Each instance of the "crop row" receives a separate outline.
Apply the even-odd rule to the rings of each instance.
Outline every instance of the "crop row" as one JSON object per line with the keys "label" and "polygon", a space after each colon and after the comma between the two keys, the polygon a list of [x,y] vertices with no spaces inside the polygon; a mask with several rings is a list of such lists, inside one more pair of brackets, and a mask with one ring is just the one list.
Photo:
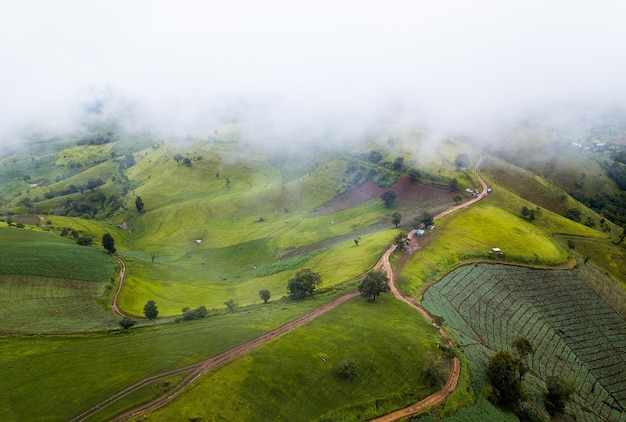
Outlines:
{"label": "crop row", "polygon": [[595,410],[604,419],[616,418],[615,408],[626,405],[626,373],[625,344],[626,321],[590,289],[583,279],[568,271],[542,271],[493,265],[471,265],[452,273],[430,289],[424,297],[424,306],[433,307],[433,312],[443,315],[453,333],[461,332],[492,350],[509,349],[514,338],[520,336],[528,338],[537,350],[531,357],[531,367],[543,378],[555,374],[562,374],[575,380],[577,387],[577,414],[580,420],[588,420],[590,416],[583,408]]}

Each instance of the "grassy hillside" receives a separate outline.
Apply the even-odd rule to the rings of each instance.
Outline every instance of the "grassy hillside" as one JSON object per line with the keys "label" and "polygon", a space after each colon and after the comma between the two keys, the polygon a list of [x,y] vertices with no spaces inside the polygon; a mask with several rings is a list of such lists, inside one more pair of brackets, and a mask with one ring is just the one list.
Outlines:
{"label": "grassy hillside", "polygon": [[[5,220],[36,225],[35,214],[44,214],[50,232],[27,228],[0,227],[0,247],[7,258],[0,265],[0,298],[3,302],[1,332],[36,333],[98,331],[88,335],[0,337],[7,395],[0,399],[0,413],[9,420],[33,420],[48,414],[51,420],[67,420],[139,379],[201,360],[258,336],[356,287],[354,279],[372,267],[399,231],[391,222],[391,212],[402,213],[401,228],[410,228],[412,217],[453,206],[453,196],[479,184],[468,168],[457,168],[455,158],[466,153],[474,164],[480,152],[467,143],[422,132],[397,129],[375,132],[351,149],[296,148],[277,151],[246,140],[236,125],[198,133],[181,142],[111,133],[110,143],[89,144],[110,135],[102,131],[33,144],[0,160],[0,212]],[[200,417],[288,419],[295,414],[313,418],[359,420],[408,403],[434,389],[425,380],[424,365],[437,356],[435,330],[405,305],[385,297],[375,306],[357,299],[209,375],[174,405],[150,416],[159,420]],[[612,243],[619,229],[567,195],[560,178],[550,179],[490,156],[483,171],[493,192],[480,202],[436,222],[436,229],[419,239],[420,249],[404,257],[395,253],[394,260],[401,267],[398,282],[402,290],[418,298],[423,288],[465,262],[496,261],[539,267],[571,267],[579,255],[624,284],[621,246]],[[121,334],[108,306],[118,266],[100,245],[104,233],[113,235],[118,255],[126,262],[127,276],[119,302],[122,309],[139,317],[147,300],[156,300],[160,319]],[[284,299],[288,279],[304,267],[321,273],[324,293],[298,303]],[[390,189],[401,175],[403,197],[387,209],[376,193],[350,191],[352,185]],[[465,367],[460,390],[436,416],[450,413],[473,398],[472,379]],[[334,375],[338,360],[352,357],[364,371],[356,382],[345,384]],[[168,388],[162,385],[143,389],[98,417],[105,419]],[[210,316],[202,321],[175,324],[161,317],[179,316],[183,307],[207,306]],[[77,246],[71,233],[93,237],[94,246]],[[564,217],[573,208],[580,210],[580,223]],[[270,303],[261,306],[260,289],[270,290]],[[524,206],[536,212],[532,222],[520,214]],[[584,187],[595,185],[595,167],[587,175]],[[217,404],[206,411],[199,403],[208,397]],[[236,312],[226,313],[224,301],[234,300]],[[409,175],[430,185],[421,191]],[[450,179],[457,179],[459,192],[448,189]],[[141,213],[134,204],[139,196],[145,205]],[[492,254],[492,247],[501,248],[505,255]],[[503,416],[485,406],[496,419]]]}
{"label": "grassy hillside", "polygon": [[[371,304],[360,298],[355,298],[293,332],[289,333],[207,376],[173,404],[148,416],[152,420],[186,420],[190,418],[253,420],[315,420],[319,418],[347,420],[364,420],[410,403],[429,394],[438,384],[430,385],[425,381],[427,368],[442,358],[438,346],[440,339],[435,328],[424,320],[417,311],[390,297],[383,297],[383,303]],[[338,377],[338,366],[341,361],[350,359],[357,363],[358,377],[351,382]],[[371,324],[384,319],[386,324]],[[203,405],[209,401],[211,406]]]}

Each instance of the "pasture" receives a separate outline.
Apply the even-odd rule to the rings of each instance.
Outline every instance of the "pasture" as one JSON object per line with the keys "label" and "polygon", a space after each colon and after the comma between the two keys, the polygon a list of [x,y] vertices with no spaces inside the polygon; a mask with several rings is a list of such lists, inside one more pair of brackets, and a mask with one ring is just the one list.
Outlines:
{"label": "pasture", "polygon": [[45,336],[0,336],[0,365],[3,369],[2,385],[4,392],[0,397],[0,412],[3,421],[41,420],[44,415],[51,421],[67,421],[118,391],[146,377],[193,363],[222,352],[261,335],[321,306],[348,290],[337,290],[298,302],[288,301],[272,302],[232,313],[212,316],[203,320],[177,324],[151,324],[127,332],[113,331],[79,335]]}
{"label": "pasture", "polygon": [[[543,270],[492,264],[471,264],[459,268],[446,276],[427,290],[422,303],[432,313],[443,317],[448,328],[472,364],[472,378],[482,382],[475,388],[477,396],[486,385],[484,374],[489,357],[499,350],[513,350],[512,343],[516,337],[526,337],[536,350],[529,358],[531,371],[524,382],[535,403],[541,403],[547,375],[563,375],[575,381],[576,391],[572,404],[568,405],[568,411],[581,421],[621,420],[626,402],[626,359],[623,352],[626,347],[626,319],[606,303],[588,284],[589,278],[603,277],[590,268],[570,270]],[[613,283],[611,279],[605,278],[604,283]]]}
{"label": "pasture", "polygon": [[[438,345],[441,340],[436,329],[425,321],[417,311],[385,293],[378,304],[367,303],[362,297],[354,298],[301,327],[208,374],[170,405],[148,415],[149,420],[164,421],[193,419],[254,421],[295,420],[364,420],[416,401],[438,388],[426,381],[425,372],[430,365],[436,365],[442,358]],[[338,377],[338,364],[345,359],[355,360],[359,376],[351,382]]]}

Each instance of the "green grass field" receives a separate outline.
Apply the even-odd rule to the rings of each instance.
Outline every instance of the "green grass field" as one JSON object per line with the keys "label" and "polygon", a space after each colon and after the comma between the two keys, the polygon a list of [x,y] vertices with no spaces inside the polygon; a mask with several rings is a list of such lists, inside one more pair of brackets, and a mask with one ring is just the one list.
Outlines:
{"label": "green grass field", "polygon": [[[27,213],[20,199],[31,197],[35,213],[55,211],[61,199],[84,199],[90,192],[70,194],[65,198],[41,199],[46,194],[102,177],[101,194],[118,195],[125,206],[103,222],[93,217],[45,216],[51,232],[0,225],[0,332],[29,334],[93,332],[89,334],[0,336],[0,364],[4,369],[0,410],[3,420],[67,420],[127,386],[150,375],[196,362],[256,337],[356,287],[342,285],[371,268],[399,231],[386,224],[392,211],[376,199],[341,210],[324,207],[324,213],[312,213],[343,189],[349,159],[363,160],[371,150],[382,151],[381,173],[390,174],[388,165],[401,156],[407,169],[418,168],[426,180],[446,185],[456,177],[460,189],[479,186],[475,176],[468,169],[457,169],[454,162],[458,153],[467,153],[474,164],[479,153],[466,143],[452,139],[435,140],[428,132],[397,130],[371,136],[366,145],[350,151],[275,151],[244,140],[237,125],[213,131],[201,131],[182,143],[156,141],[150,137],[126,138],[101,146],[76,146],[74,139],[57,140],[32,158],[25,152],[1,160],[0,187],[5,211]],[[404,406],[435,389],[424,382],[424,365],[437,357],[437,333],[412,310],[387,295],[375,306],[357,298],[204,377],[172,406],[149,415],[151,420],[178,420],[182,418],[292,420],[295,414],[303,420],[360,420]],[[613,244],[608,233],[592,229],[558,215],[575,206],[598,225],[601,218],[569,197],[553,183],[490,156],[483,167],[493,193],[479,203],[436,222],[437,228],[423,239],[427,243],[405,262],[394,253],[394,265],[403,264],[397,281],[403,291],[418,298],[423,289],[466,261],[502,261],[541,267],[571,266],[581,255],[625,286],[622,262],[624,246]],[[484,416],[498,421],[508,418],[484,402],[484,378],[479,371],[487,353],[467,348],[458,389],[444,405],[426,416],[427,420]],[[155,324],[144,322],[128,333],[121,333],[108,305],[118,267],[100,244],[103,233],[110,233],[127,267],[127,280],[119,302],[122,309],[139,317],[147,300],[156,300],[160,318]],[[283,299],[288,279],[304,267],[321,273],[324,293],[298,303]],[[167,388],[161,385],[147,387],[92,419],[105,420]],[[183,307],[207,306],[211,316],[204,321],[176,324],[160,317],[179,316]],[[336,378],[336,364],[345,357],[356,360],[362,372],[351,384]],[[93,236],[95,244],[85,248],[58,234],[63,227]],[[541,208],[532,224],[520,217],[521,207]],[[260,289],[271,290],[270,304],[261,305]],[[122,156],[132,152],[136,163],[125,169]],[[237,312],[226,314],[224,302],[233,298]],[[135,208],[135,197],[141,196],[146,208],[140,214]],[[608,297],[622,297],[597,285],[593,288]],[[190,160],[191,167],[174,161],[177,153]],[[31,188],[23,176],[46,183]],[[400,209],[406,219],[422,209]],[[504,257],[490,253],[492,247],[502,248]],[[590,173],[585,183],[601,180]],[[468,340],[456,330],[456,341]],[[614,239],[618,228],[611,226]]]}
{"label": "green grass field", "polygon": [[330,301],[347,290],[341,290],[298,302],[274,302],[229,314],[213,316],[204,320],[179,324],[148,324],[143,328],[135,328],[130,333],[114,332],[104,332],[82,335],[44,336],[0,336],[0,365],[3,369],[2,385],[5,392],[0,398],[0,413],[5,421],[41,420],[43,416],[52,421],[63,421],[68,420],[127,386],[148,376],[193,363],[224,351],[282,325]]}
{"label": "green grass field", "polygon": [[[151,420],[167,421],[200,418],[204,420],[317,420],[364,420],[413,402],[431,392],[424,381],[424,372],[427,366],[442,356],[437,347],[441,340],[435,328],[424,320],[418,312],[388,295],[382,295],[382,303],[371,304],[359,297],[352,300],[241,358],[207,375],[172,404],[147,416]],[[357,363],[359,375],[353,382],[340,379],[337,374],[339,361],[351,359]],[[386,322],[372,324],[373,320]]]}

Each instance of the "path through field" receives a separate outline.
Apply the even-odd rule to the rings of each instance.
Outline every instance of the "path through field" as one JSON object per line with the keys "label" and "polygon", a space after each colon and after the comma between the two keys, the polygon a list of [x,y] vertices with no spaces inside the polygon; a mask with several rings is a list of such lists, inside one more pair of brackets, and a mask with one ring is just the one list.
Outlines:
{"label": "path through field", "polygon": [[[122,421],[138,417],[166,405],[175,398],[188,386],[206,373],[224,364],[309,321],[359,294],[358,291],[353,291],[295,320],[246,343],[240,345],[223,353],[194,364],[179,368],[146,378],[122,390],[74,418],[71,422],[83,421],[93,416],[110,405],[138,390],[155,382],[164,380],[175,375],[188,374],[182,381],[165,393],[149,402],[143,404],[116,416],[112,421]],[[374,420],[379,421],[394,421],[406,417],[443,402],[456,388],[460,372],[460,361],[456,357],[452,359],[450,375],[448,380],[442,389],[411,405]],[[411,299],[401,294],[395,285],[395,277],[389,259],[390,254],[395,250],[396,246],[391,245],[374,268],[382,268],[387,274],[392,292],[399,299],[404,301],[419,311],[426,319],[439,328],[442,337],[451,343],[451,339],[443,329],[436,324],[432,316],[422,307],[413,303]],[[486,192],[487,186],[483,179],[478,175],[477,169],[482,161],[482,155],[473,170],[480,181],[483,191],[475,198],[469,201],[451,208],[435,216],[436,219],[462,208],[466,207],[480,200]],[[116,257],[121,266],[118,287],[111,301],[111,306],[115,313],[121,316],[126,316],[117,305],[117,298],[121,289],[125,273],[125,266],[122,260]]]}

